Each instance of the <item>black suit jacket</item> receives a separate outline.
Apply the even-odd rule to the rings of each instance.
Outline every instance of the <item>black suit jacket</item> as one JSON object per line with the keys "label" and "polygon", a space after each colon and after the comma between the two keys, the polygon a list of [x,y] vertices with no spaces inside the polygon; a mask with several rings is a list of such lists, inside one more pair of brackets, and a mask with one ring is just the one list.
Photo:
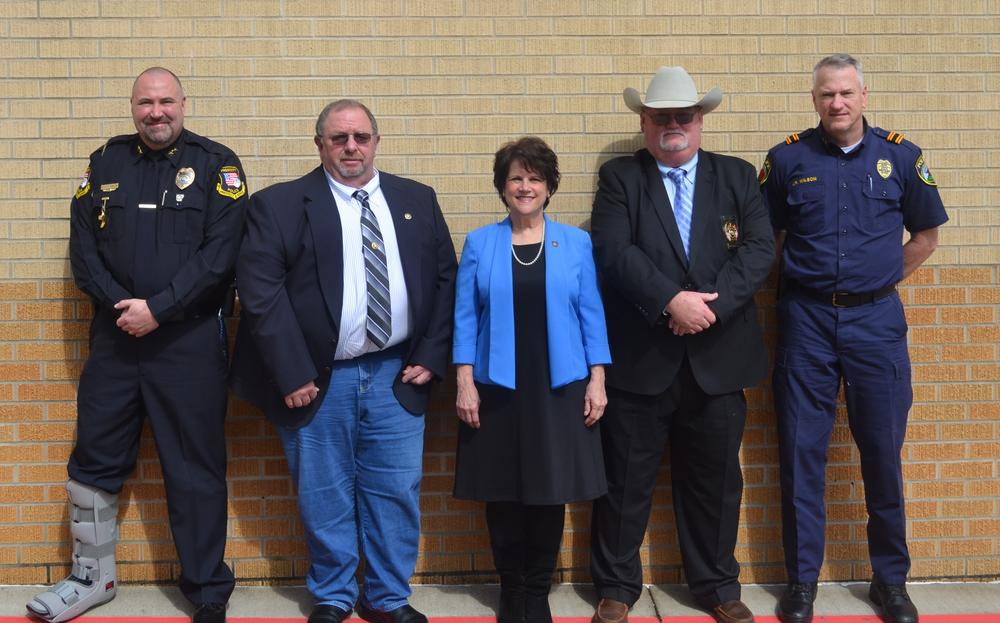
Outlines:
{"label": "black suit jacket", "polygon": [[[690,260],[685,256],[673,212],[654,158],[645,148],[630,156],[613,159],[601,167],[592,217],[592,233],[597,264],[602,280],[613,363],[607,374],[608,385],[638,394],[654,395],[665,391],[676,375],[686,353],[700,387],[712,396],[756,385],[766,375],[766,355],[753,297],[767,276],[774,257],[774,239],[767,212],[763,209],[754,168],[743,160],[700,150],[696,176],[690,237]],[[701,333],[679,337],[670,332],[663,311],[667,303],[681,290],[719,293],[719,299],[708,304],[717,316],[717,322]]]}
{"label": "black suit jacket", "polygon": [[[321,166],[301,178],[269,187],[252,195],[247,218],[247,227],[237,263],[237,284],[242,310],[230,380],[236,394],[263,410],[270,420],[281,426],[303,426],[309,422],[326,395],[338,340],[343,290],[343,245],[339,212]],[[450,353],[456,264],[454,246],[432,187],[380,171],[380,186],[392,214],[410,305],[412,335],[405,362],[424,366],[440,378],[444,375]],[[392,388],[401,405],[416,415],[425,412],[431,383],[419,385],[402,383],[398,374]],[[283,397],[312,380],[319,386],[320,394],[307,407],[287,409]]]}

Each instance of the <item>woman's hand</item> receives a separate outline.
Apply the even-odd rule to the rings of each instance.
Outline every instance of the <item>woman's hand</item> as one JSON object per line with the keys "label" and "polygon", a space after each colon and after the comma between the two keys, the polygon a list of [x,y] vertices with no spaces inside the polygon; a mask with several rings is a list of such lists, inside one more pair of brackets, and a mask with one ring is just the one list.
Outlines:
{"label": "woman's hand", "polygon": [[457,367],[457,386],[456,409],[459,419],[474,429],[480,429],[479,410],[480,400],[478,391],[473,380],[472,365],[462,364]]}
{"label": "woman's hand", "polygon": [[591,366],[591,375],[586,389],[584,405],[585,426],[590,427],[594,425],[603,416],[607,403],[607,397],[605,389],[605,380],[604,367],[600,365]]}

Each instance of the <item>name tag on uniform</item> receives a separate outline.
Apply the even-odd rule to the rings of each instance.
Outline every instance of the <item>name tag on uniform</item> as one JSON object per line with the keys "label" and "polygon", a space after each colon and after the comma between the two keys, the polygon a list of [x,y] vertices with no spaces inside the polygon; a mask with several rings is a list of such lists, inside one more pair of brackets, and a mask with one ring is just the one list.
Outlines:
{"label": "name tag on uniform", "polygon": [[158,208],[156,204],[143,203],[139,203],[138,206],[139,209],[154,209]]}

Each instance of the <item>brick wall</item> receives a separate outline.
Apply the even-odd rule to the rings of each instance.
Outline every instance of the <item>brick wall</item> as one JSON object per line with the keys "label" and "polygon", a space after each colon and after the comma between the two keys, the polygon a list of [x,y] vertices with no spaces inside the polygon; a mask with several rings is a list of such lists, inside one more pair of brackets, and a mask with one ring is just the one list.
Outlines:
{"label": "brick wall", "polygon": [[[252,190],[303,174],[319,163],[310,137],[315,116],[326,101],[355,96],[372,106],[384,133],[379,159],[380,168],[435,185],[458,246],[469,229],[497,220],[502,209],[491,187],[491,155],[501,143],[529,132],[546,138],[559,155],[565,180],[548,212],[575,225],[587,218],[600,163],[641,144],[636,117],[625,108],[620,93],[626,85],[643,89],[659,64],[684,64],[703,91],[718,83],[728,95],[706,122],[705,147],[760,163],[771,144],[816,122],[807,93],[811,66],[824,54],[847,50],[863,59],[871,91],[869,121],[904,133],[923,147],[951,214],[936,255],[901,288],[911,326],[915,400],[904,457],[914,578],[995,578],[1000,575],[1000,368],[998,323],[1000,227],[1000,1],[848,0],[833,5],[815,0],[463,0],[4,0],[0,29],[0,486],[0,583],[44,583],[63,577],[69,552],[63,468],[74,436],[75,383],[85,353],[89,304],[72,285],[67,259],[68,201],[92,151],[111,135],[132,131],[127,101],[133,76],[151,64],[165,65],[181,75],[189,98],[188,127],[230,145],[242,157]],[[307,566],[301,526],[281,450],[270,426],[246,405],[234,404],[228,421],[230,516],[228,559],[243,582],[300,582]],[[450,498],[456,425],[453,385],[438,392],[427,421],[422,552],[417,582],[490,581],[491,564],[481,507]],[[746,486],[739,549],[746,582],[782,580],[776,436],[768,386],[753,389],[743,451]],[[178,572],[167,524],[160,471],[150,437],[144,437],[137,471],[122,496],[121,580],[170,581]],[[835,431],[829,470],[829,539],[823,579],[868,578],[862,490],[856,454],[843,421]],[[644,555],[648,582],[678,582],[680,573],[668,486],[659,487]],[[563,581],[587,581],[588,507],[572,506],[559,570]],[[773,336],[773,288],[760,292],[764,318]]]}

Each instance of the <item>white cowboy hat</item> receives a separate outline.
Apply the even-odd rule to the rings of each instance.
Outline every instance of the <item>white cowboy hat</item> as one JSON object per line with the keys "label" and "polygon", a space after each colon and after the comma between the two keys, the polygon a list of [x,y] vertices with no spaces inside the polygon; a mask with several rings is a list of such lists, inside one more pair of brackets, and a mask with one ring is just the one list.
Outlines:
{"label": "white cowboy hat", "polygon": [[694,82],[683,67],[659,67],[646,92],[646,102],[642,101],[638,91],[632,88],[626,88],[623,92],[624,101],[630,110],[641,114],[644,108],[658,108],[656,109],[699,107],[703,113],[709,113],[721,103],[723,93],[717,85],[710,90],[699,100]]}

